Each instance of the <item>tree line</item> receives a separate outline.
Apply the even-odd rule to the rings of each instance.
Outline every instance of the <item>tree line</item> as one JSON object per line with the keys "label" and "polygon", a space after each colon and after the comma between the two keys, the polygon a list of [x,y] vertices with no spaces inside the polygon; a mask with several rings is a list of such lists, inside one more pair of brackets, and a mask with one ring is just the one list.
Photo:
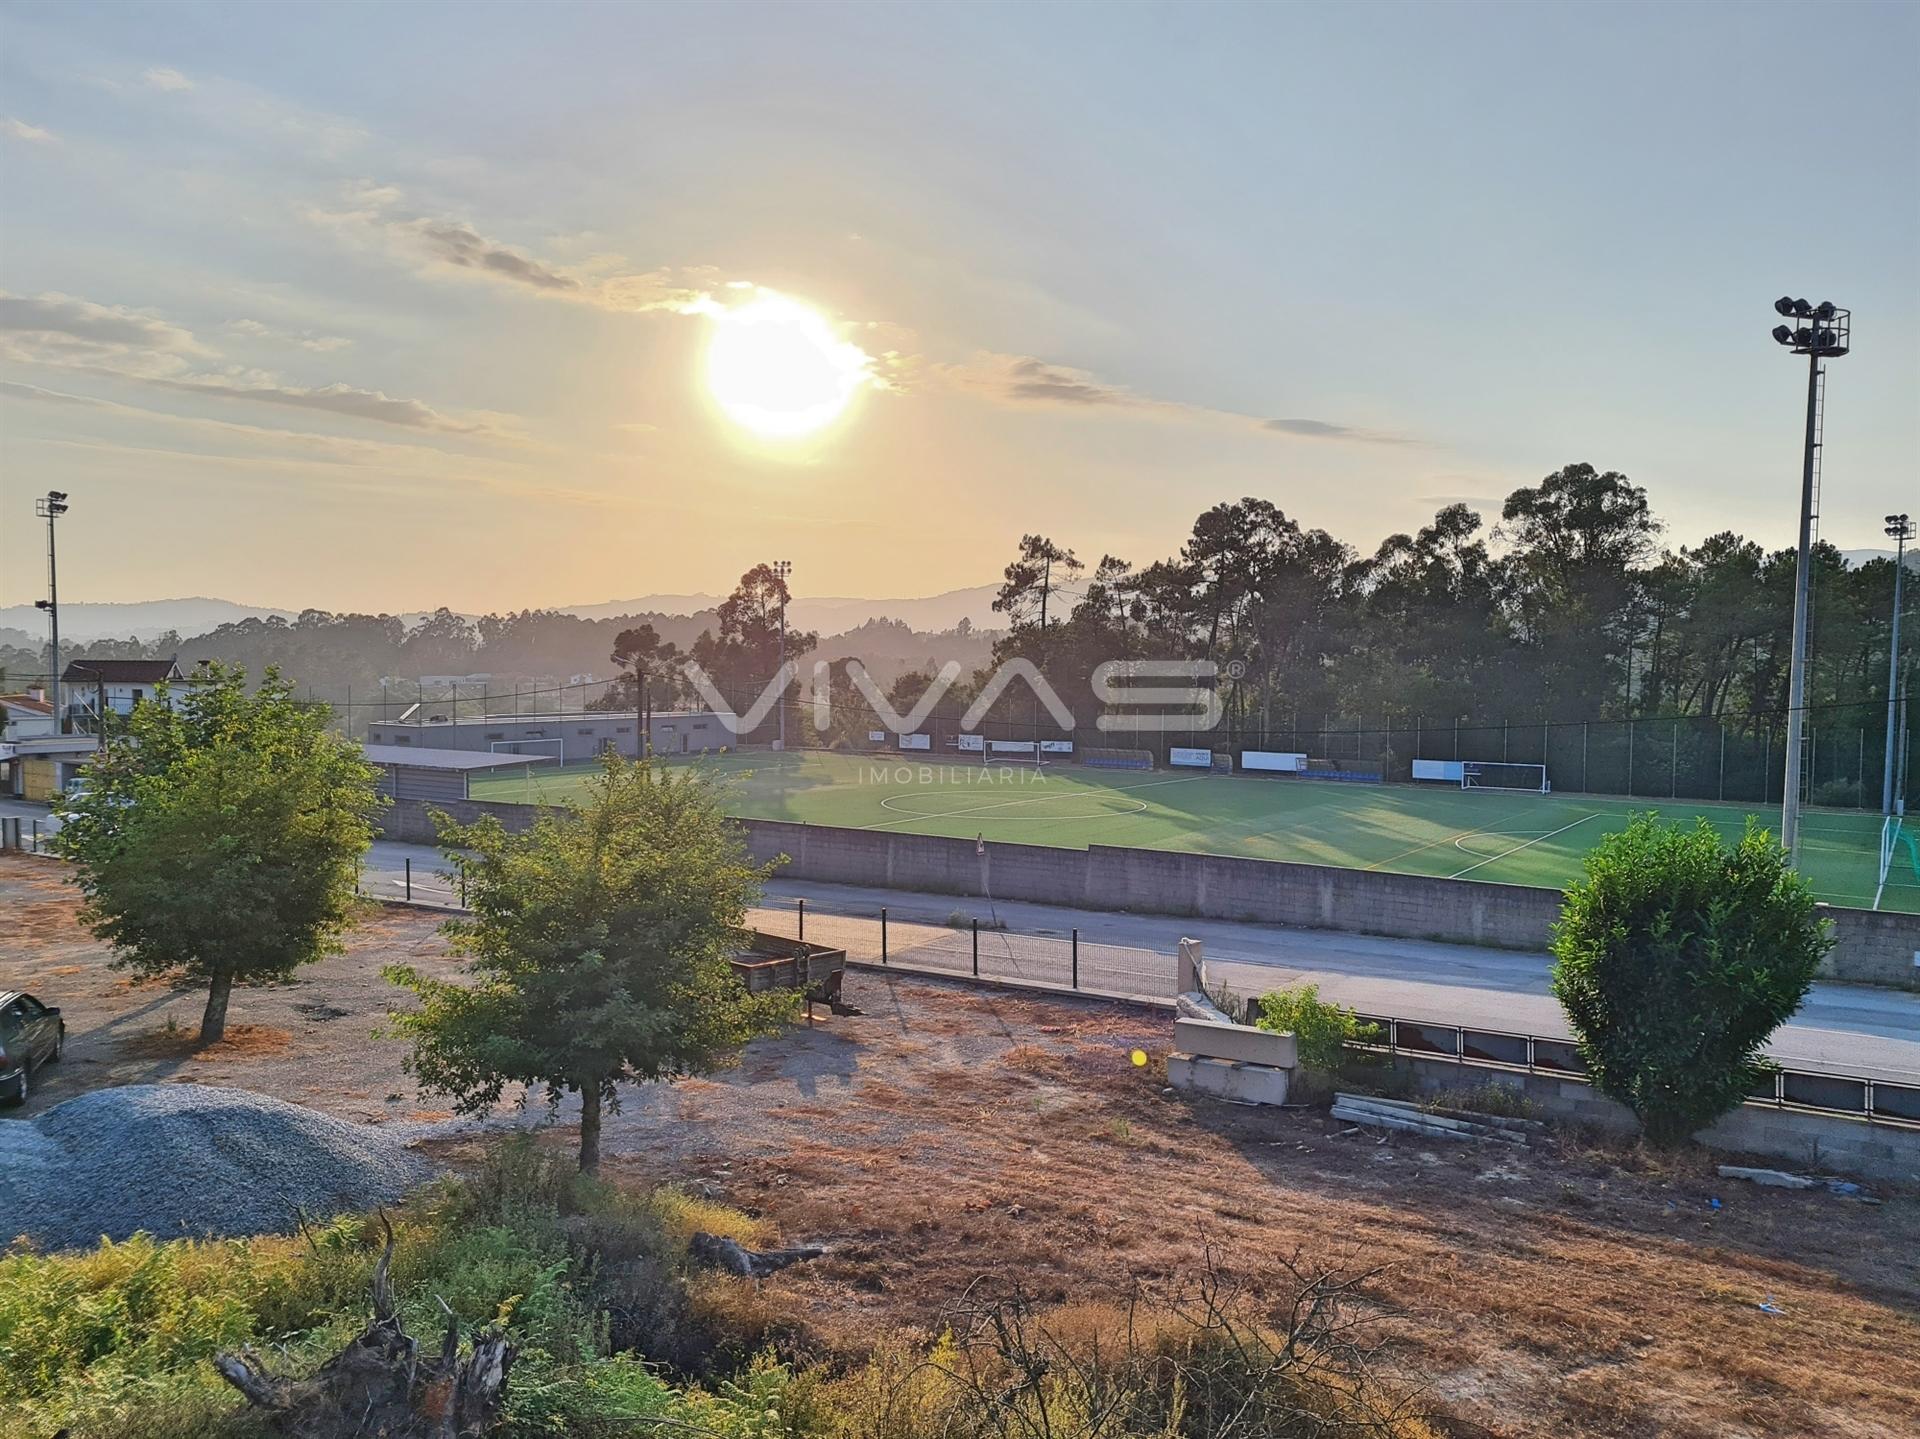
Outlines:
{"label": "tree line", "polygon": [[[1210,659],[1239,676],[1222,682],[1230,716],[1423,714],[1434,719],[1514,717],[1557,722],[1655,716],[1708,717],[1736,724],[1763,723],[1786,710],[1796,556],[1723,530],[1692,546],[1666,547],[1644,490],[1619,473],[1580,463],[1510,493],[1492,527],[1466,503],[1448,504],[1414,534],[1393,534],[1367,555],[1257,497],[1215,505],[1199,516],[1177,554],[1143,566],[1106,554],[1090,567],[1072,549],[1045,535],[1023,535],[995,604],[1010,622],[994,657],[1032,660],[1066,696],[1085,696],[1092,667],[1111,658],[1175,656]],[[1822,541],[1813,554],[1814,623],[1807,701],[1812,706],[1884,705],[1894,572],[1890,558],[1849,568],[1836,548]]]}
{"label": "tree line", "polygon": [[[1097,711],[1089,676],[1102,661],[1135,658],[1202,658],[1220,664],[1228,727],[1247,733],[1343,717],[1424,716],[1430,721],[1565,723],[1655,717],[1711,720],[1752,735],[1772,729],[1786,710],[1796,556],[1727,530],[1672,548],[1642,489],[1625,475],[1580,462],[1511,492],[1493,523],[1465,503],[1448,504],[1416,532],[1392,534],[1367,554],[1260,497],[1216,504],[1198,516],[1176,554],[1141,565],[1110,553],[1089,564],[1069,543],[1044,534],[1022,535],[994,602],[1006,629],[923,634],[884,618],[835,637],[779,628],[788,585],[769,565],[751,567],[720,606],[693,616],[639,615],[595,620],[539,609],[470,619],[443,608],[409,625],[400,617],[307,610],[294,619],[246,619],[196,637],[89,644],[90,656],[211,658],[258,673],[273,665],[339,707],[349,685],[369,717],[382,697],[416,699],[415,677],[486,672],[493,694],[597,677],[578,700],[613,709],[694,702],[685,671],[691,660],[744,705],[774,676],[780,654],[810,662],[858,658],[900,707],[920,697],[940,664],[957,660],[964,673],[945,706],[964,705],[996,664],[1016,657],[1036,664],[1084,724]],[[1814,612],[1807,702],[1827,721],[1883,733],[1894,565],[1887,558],[1852,567],[1825,541],[1813,553]],[[43,667],[40,654],[0,649],[0,665],[17,677]],[[874,717],[850,701],[834,729],[864,730]],[[853,695],[842,666],[835,667],[835,699]],[[1009,716],[1028,699],[1016,686],[1002,706]]]}

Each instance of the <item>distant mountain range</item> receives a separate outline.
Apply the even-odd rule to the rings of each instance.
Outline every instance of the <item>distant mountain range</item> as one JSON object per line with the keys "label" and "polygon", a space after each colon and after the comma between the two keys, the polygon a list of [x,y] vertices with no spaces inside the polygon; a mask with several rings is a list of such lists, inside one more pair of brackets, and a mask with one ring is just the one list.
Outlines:
{"label": "distant mountain range", "polygon": [[[846,632],[879,617],[897,620],[922,633],[953,629],[965,618],[977,629],[1004,629],[1006,620],[991,609],[997,586],[984,585],[915,598],[796,597],[788,610],[792,625],[828,636]],[[197,597],[121,603],[66,603],[61,606],[62,636],[76,643],[105,638],[150,640],[172,629],[187,638],[254,615],[293,618],[298,611],[242,604],[218,598]],[[626,614],[696,615],[716,609],[724,597],[705,593],[649,595],[590,604],[561,605],[552,607],[585,618],[599,619]],[[35,645],[45,643],[45,619],[29,604],[0,607],[0,630],[25,633]],[[1861,549],[1841,551],[1849,567],[1894,558],[1892,549]],[[1920,571],[1920,548],[1907,552],[1908,566]],[[410,624],[421,618],[421,612],[406,612],[402,617]]]}
{"label": "distant mountain range", "polygon": [[[172,629],[188,638],[249,617],[280,616],[291,620],[298,611],[242,604],[218,598],[196,597],[121,603],[68,602],[61,605],[62,638],[77,643],[106,638],[150,640]],[[841,597],[796,597],[788,609],[793,626],[830,635],[844,632],[876,618],[891,618],[923,633],[952,629],[964,618],[977,628],[1004,628],[1004,619],[992,613],[993,586],[982,586],[918,598],[873,599]],[[692,615],[715,609],[724,597],[706,594],[662,594],[591,604],[552,607],[589,619],[631,614]],[[32,645],[45,643],[45,618],[30,604],[0,607],[0,629],[30,635]],[[418,611],[402,616],[410,623],[421,617]]]}

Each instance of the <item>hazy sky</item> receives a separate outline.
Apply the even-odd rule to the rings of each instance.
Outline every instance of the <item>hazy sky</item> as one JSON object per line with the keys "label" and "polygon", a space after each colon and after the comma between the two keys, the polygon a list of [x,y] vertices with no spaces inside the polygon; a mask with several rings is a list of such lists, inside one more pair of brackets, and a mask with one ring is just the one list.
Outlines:
{"label": "hazy sky", "polygon": [[[0,604],[43,593],[36,493],[73,492],[62,534],[63,596],[96,601],[202,594],[281,606],[502,608],[725,587],[755,560],[791,557],[803,594],[915,595],[995,579],[1022,530],[1144,562],[1173,552],[1200,508],[1255,494],[1366,549],[1460,497],[1494,517],[1506,492],[1576,459],[1622,470],[1647,487],[1675,545],[1727,526],[1784,546],[1795,529],[1804,369],[1767,338],[1782,291],[1854,307],[1856,352],[1833,366],[1823,535],[1846,548],[1881,545],[1881,515],[1920,502],[1920,6],[1898,5],[745,6],[115,6],[0,4]],[[794,444],[753,442],[714,407],[702,377],[712,313],[746,282],[807,301],[871,357],[877,379],[830,430]]]}

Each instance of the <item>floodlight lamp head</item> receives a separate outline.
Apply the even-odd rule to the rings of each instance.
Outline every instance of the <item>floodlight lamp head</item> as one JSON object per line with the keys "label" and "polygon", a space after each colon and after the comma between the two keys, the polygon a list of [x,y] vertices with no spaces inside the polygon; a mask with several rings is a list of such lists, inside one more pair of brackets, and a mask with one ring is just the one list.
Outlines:
{"label": "floodlight lamp head", "polygon": [[1794,300],[1794,315],[1804,318],[1811,317],[1813,310],[1811,305],[1804,297]]}
{"label": "floodlight lamp head", "polygon": [[1776,342],[1782,345],[1791,345],[1793,341],[1793,333],[1786,325],[1776,325],[1771,332]]}
{"label": "floodlight lamp head", "polygon": [[1790,316],[1794,314],[1794,302],[1792,297],[1784,296],[1774,301],[1774,307],[1781,316]]}
{"label": "floodlight lamp head", "polygon": [[1807,327],[1801,327],[1793,331],[1793,343],[1799,347],[1807,347],[1811,345],[1813,337],[1813,331]]}
{"label": "floodlight lamp head", "polygon": [[67,500],[69,496],[67,492],[63,492],[55,490],[50,490],[47,497],[51,500],[58,502]]}
{"label": "floodlight lamp head", "polygon": [[1814,308],[1814,317],[1823,320],[1831,320],[1837,311],[1832,301],[1823,301]]}

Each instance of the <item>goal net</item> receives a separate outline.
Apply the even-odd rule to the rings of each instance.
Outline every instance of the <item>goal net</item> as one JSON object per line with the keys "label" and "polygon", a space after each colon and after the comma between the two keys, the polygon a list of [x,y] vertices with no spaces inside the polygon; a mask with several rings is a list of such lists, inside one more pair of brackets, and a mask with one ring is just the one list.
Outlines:
{"label": "goal net", "polygon": [[1514,792],[1549,793],[1550,785],[1546,765],[1502,762],[1469,762],[1461,764],[1460,783],[1462,789],[1492,790]]}
{"label": "goal net", "polygon": [[564,738],[528,739],[491,742],[491,751],[497,754],[526,755],[530,762],[550,761],[560,766],[565,763]]}

